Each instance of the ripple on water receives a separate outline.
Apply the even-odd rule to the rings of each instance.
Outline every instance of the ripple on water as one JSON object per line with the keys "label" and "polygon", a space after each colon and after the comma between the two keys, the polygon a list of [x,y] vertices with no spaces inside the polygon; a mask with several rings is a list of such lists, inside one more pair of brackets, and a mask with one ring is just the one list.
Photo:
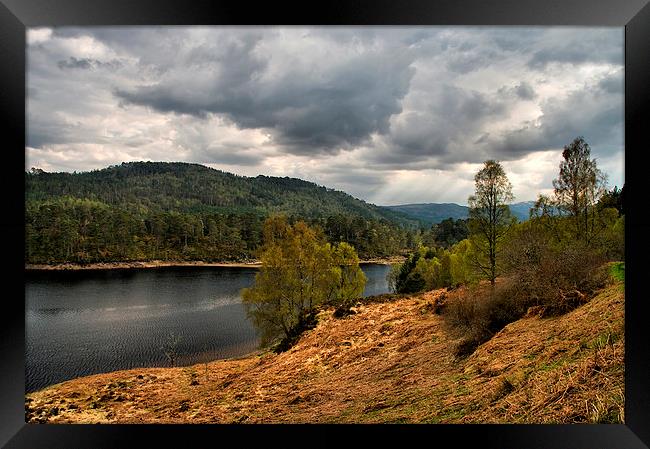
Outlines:
{"label": "ripple on water", "polygon": [[[257,270],[248,268],[194,267],[181,269],[122,270],[28,273],[26,280],[26,391],[32,391],[79,376],[147,366],[169,366],[163,349],[172,334],[180,337],[176,349],[178,354],[177,363],[183,365],[199,363],[214,359],[236,357],[256,350],[259,343],[255,328],[247,318],[240,296],[241,289],[252,285]],[[385,277],[389,267],[380,265],[363,265],[368,281],[366,295],[388,292]]]}

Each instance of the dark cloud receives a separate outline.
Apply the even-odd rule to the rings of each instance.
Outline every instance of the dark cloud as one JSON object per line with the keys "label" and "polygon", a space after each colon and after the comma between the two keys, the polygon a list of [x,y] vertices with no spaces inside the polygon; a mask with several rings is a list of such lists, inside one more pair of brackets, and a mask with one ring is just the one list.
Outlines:
{"label": "dark cloud", "polygon": [[535,151],[561,148],[569,143],[577,136],[584,136],[596,155],[606,155],[623,148],[623,134],[624,113],[621,92],[614,89],[618,75],[605,78],[594,85],[587,85],[572,92],[564,98],[552,98],[542,104],[542,116],[535,122],[527,122],[517,129],[489,138],[486,143],[491,153],[505,160],[512,160]]}
{"label": "dark cloud", "polygon": [[204,79],[194,84],[194,88],[188,87],[191,72],[165,77],[155,85],[138,87],[130,90],[117,89],[115,93],[118,97],[132,103],[149,106],[160,111],[194,115],[202,117],[209,113],[222,114],[240,128],[268,128],[275,142],[293,154],[333,153],[362,144],[374,133],[387,133],[389,126],[389,117],[401,112],[401,100],[407,92],[414,70],[410,65],[413,59],[408,53],[390,55],[377,51],[370,51],[338,64],[336,60],[315,78],[292,70],[288,66],[286,71],[270,81],[264,78],[267,61],[255,53],[255,41],[251,40],[244,43],[228,46],[217,56],[208,52],[191,53],[203,64],[211,66]]}
{"label": "dark cloud", "polygon": [[474,140],[480,140],[485,134],[482,130],[483,125],[493,120],[504,116],[508,112],[506,103],[497,98],[475,91],[446,84],[433,87],[423,96],[427,94],[429,109],[403,114],[390,131],[390,151],[376,153],[373,157],[377,162],[393,164],[399,161],[419,161],[434,157],[452,159],[464,158],[470,148],[460,148],[458,144],[465,141],[468,136],[474,136]]}
{"label": "dark cloud", "polygon": [[121,62],[117,60],[113,60],[105,62],[96,59],[88,58],[79,58],[71,57],[67,60],[62,60],[58,61],[57,66],[61,69],[79,69],[86,70],[98,68],[103,68],[109,70],[115,70],[120,68],[123,66]]}
{"label": "dark cloud", "polygon": [[[586,63],[600,63],[623,64],[623,50],[622,29],[598,30],[586,29],[568,29],[560,33],[554,41],[542,43],[542,48],[534,51],[528,62],[528,66],[533,69],[546,69],[550,63],[564,63],[574,65]],[[621,39],[611,39],[614,34],[620,34]]]}
{"label": "dark cloud", "polygon": [[515,87],[515,92],[520,99],[527,100],[533,100],[538,96],[530,84],[524,81]]}
{"label": "dark cloud", "polygon": [[64,135],[61,135],[59,126],[53,123],[34,123],[32,122],[27,124],[26,143],[27,146],[38,148],[46,144],[64,143],[68,140],[64,138]]}
{"label": "dark cloud", "polygon": [[526,81],[522,81],[522,82],[514,86],[503,86],[496,92],[504,99],[511,97],[525,101],[529,100],[533,100],[537,98],[537,94],[532,86]]}
{"label": "dark cloud", "polygon": [[478,144],[476,145],[483,143],[488,142],[488,141],[490,134],[491,133],[485,132],[487,133],[483,133],[479,138],[474,141],[474,144]]}
{"label": "dark cloud", "polygon": [[[389,176],[389,171],[445,172],[443,179],[454,179],[461,167],[490,158],[520,162],[534,152],[559,148],[583,134],[599,158],[623,151],[623,29],[550,27],[114,27],[78,28],[64,27],[34,35],[27,49],[28,65],[27,143],[44,167],[86,167],[137,159],[186,161],[240,168],[244,174],[289,174],[382,201],[381,192],[391,190],[391,202],[408,198],[408,178]],[[397,178],[401,187],[392,187]]]}
{"label": "dark cloud", "polygon": [[622,95],[624,92],[624,86],[623,71],[621,70],[609,76],[605,77],[599,82],[598,87],[603,91],[609,94],[617,94]]}
{"label": "dark cloud", "polygon": [[260,155],[253,151],[238,150],[230,146],[219,151],[211,150],[205,150],[203,153],[204,157],[199,162],[209,164],[224,164],[229,165],[252,166],[257,165],[264,160]]}
{"label": "dark cloud", "polygon": [[373,171],[366,168],[362,169],[358,167],[340,164],[337,164],[331,167],[328,167],[321,171],[322,175],[332,182],[332,184],[342,184],[346,183],[351,184],[362,184],[367,187],[377,188],[385,183],[384,174]]}
{"label": "dark cloud", "polygon": [[74,57],[70,57],[69,60],[63,60],[58,62],[57,65],[60,69],[89,69],[93,67],[91,60],[84,58],[78,59]]}

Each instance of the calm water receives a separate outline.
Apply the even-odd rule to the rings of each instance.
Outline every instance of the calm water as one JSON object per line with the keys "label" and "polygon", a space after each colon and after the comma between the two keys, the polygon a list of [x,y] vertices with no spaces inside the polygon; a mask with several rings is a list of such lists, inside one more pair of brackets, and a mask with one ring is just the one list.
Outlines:
{"label": "calm water", "polygon": [[[193,267],[164,267],[153,269],[80,271],[76,272],[28,272],[26,276],[26,391],[34,391],[55,383],[85,375],[144,366],[170,366],[162,348],[169,342],[172,334],[177,336],[178,366],[246,354],[258,348],[259,341],[254,327],[247,319],[240,295],[240,289],[252,285],[257,270],[253,268]],[[365,263],[362,267],[368,279],[364,296],[388,292],[386,276],[390,266]]]}

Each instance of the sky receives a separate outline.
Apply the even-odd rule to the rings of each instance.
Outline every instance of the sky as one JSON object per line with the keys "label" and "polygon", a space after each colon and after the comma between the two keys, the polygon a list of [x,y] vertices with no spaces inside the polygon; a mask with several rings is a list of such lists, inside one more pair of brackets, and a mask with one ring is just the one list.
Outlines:
{"label": "sky", "polygon": [[539,193],[552,193],[552,180],[558,176],[562,148],[578,136],[584,136],[600,169],[607,174],[610,188],[624,184],[624,29],[620,27],[317,27],[175,27],[131,27],[31,28],[27,30],[26,167],[49,171],[88,171],[130,161],[176,161],[196,163],[245,176],[267,175],[296,177],[339,190],[378,205],[436,202],[465,203],[474,190],[474,176],[488,158],[500,161],[512,185],[516,202],[536,199]]}

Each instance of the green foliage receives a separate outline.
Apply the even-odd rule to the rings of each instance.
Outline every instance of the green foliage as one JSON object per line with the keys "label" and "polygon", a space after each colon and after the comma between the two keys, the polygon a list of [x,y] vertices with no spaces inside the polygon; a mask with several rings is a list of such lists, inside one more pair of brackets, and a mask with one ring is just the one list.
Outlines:
{"label": "green foliage", "polygon": [[[470,245],[460,243],[453,249],[457,257],[465,257],[465,263],[456,262],[452,254],[452,279],[472,278],[471,273],[463,273],[461,269],[475,263],[493,281],[491,286],[475,286],[455,292],[447,300],[443,316],[453,332],[463,337],[456,349],[456,356],[466,356],[506,324],[523,316],[529,307],[536,306],[542,316],[562,314],[574,309],[588,300],[590,295],[605,284],[608,275],[624,280],[624,266],[621,262],[609,265],[609,275],[604,263],[608,260],[621,260],[624,255],[624,216],[620,215],[623,194],[616,189],[601,198],[604,178],[590,158],[588,145],[580,138],[565,148],[553,198],[541,195],[530,211],[530,220],[520,223],[511,220],[503,203],[508,196],[509,186],[504,174],[494,168],[496,176],[477,176],[477,197],[488,197],[482,204],[476,199],[469,202],[483,217],[470,217]],[[498,285],[494,281],[494,272],[501,272],[505,278]],[[501,187],[504,191],[502,199],[494,197]],[[501,184],[486,182],[494,178],[501,178]],[[503,218],[500,222],[501,230],[490,223],[499,223],[499,214]]]}
{"label": "green foliage", "polygon": [[[421,250],[414,253],[410,254],[406,261],[398,266],[395,277],[392,281],[394,284],[394,291],[398,293],[411,293],[423,290],[426,284],[420,272],[414,271],[421,256]],[[390,275],[389,273],[389,283],[391,283]]]}
{"label": "green foliage", "polygon": [[516,220],[511,214],[507,205],[513,198],[511,185],[500,163],[492,159],[484,162],[484,167],[475,175],[475,195],[469,196],[470,217],[469,222],[470,238],[477,257],[474,260],[475,266],[483,272],[493,285],[499,272],[498,261],[500,246],[512,225]]}
{"label": "green foliage", "polygon": [[617,209],[619,215],[624,215],[624,199],[625,185],[621,190],[616,186],[610,191],[605,191],[598,201],[597,206],[600,209],[609,208],[613,208]]}
{"label": "green foliage", "polygon": [[253,257],[262,240],[262,224],[269,213],[286,213],[292,223],[301,220],[323,228],[330,243],[343,241],[355,247],[361,257],[381,257],[396,254],[406,247],[414,232],[414,223],[394,212],[358,200],[346,194],[297,179],[265,177],[248,178],[234,175],[194,164],[137,162],[81,173],[47,173],[37,169],[25,174],[26,202],[26,259],[28,263],[94,262],[140,260],[203,260],[208,261],[245,260]]}
{"label": "green foliage", "polygon": [[603,285],[607,274],[603,272],[603,264],[607,260],[605,248],[588,244],[580,239],[576,240],[573,233],[573,222],[566,217],[554,217],[550,227],[547,218],[535,218],[525,223],[518,224],[513,230],[504,250],[504,271],[521,293],[534,305],[542,306],[548,315],[564,313],[580,305],[588,295]]}
{"label": "green foliage", "polygon": [[368,220],[358,216],[339,214],[329,216],[325,219],[309,220],[310,224],[322,227],[328,240],[332,243],[345,242],[353,246],[359,255],[364,258],[383,257],[398,254],[404,249],[414,247],[413,239],[418,230],[403,228],[385,221]]}
{"label": "green foliage", "polygon": [[447,248],[465,239],[469,236],[468,220],[464,219],[458,219],[456,220],[449,218],[442,221],[438,224],[432,226],[432,231],[436,243],[440,246]]}
{"label": "green foliage", "polygon": [[339,310],[346,311],[350,309],[363,294],[364,289],[367,279],[359,265],[359,258],[354,248],[345,242],[341,242],[333,247],[333,264],[337,267],[336,272],[339,277],[334,303]]}
{"label": "green foliage", "polygon": [[398,293],[413,293],[421,291],[454,286],[461,284],[475,284],[479,277],[473,266],[473,249],[469,241],[465,239],[448,249],[440,248],[430,248],[422,246],[415,252],[411,253],[403,264],[394,265],[387,276],[389,285],[392,291]]}
{"label": "green foliage", "polygon": [[451,248],[450,255],[450,266],[451,284],[454,285],[461,285],[459,284],[469,285],[477,283],[479,279],[479,273],[475,268],[474,261],[477,257],[474,248],[469,240],[466,239],[459,242]]}
{"label": "green foliage", "polygon": [[397,280],[401,272],[402,264],[396,263],[398,264],[391,264],[389,272],[387,274],[386,278],[389,291],[393,293],[397,293]]}
{"label": "green foliage", "polygon": [[273,216],[266,220],[263,231],[264,243],[260,250],[262,266],[255,279],[255,284],[250,288],[243,289],[242,296],[249,315],[260,331],[263,345],[280,339],[280,348],[287,348],[307,326],[314,323],[315,312],[320,306],[327,305],[348,309],[361,295],[365,286],[366,278],[358,264],[358,257],[353,247],[344,243],[333,246],[327,242],[322,230],[311,227],[301,221],[291,225],[284,216]]}
{"label": "green foliage", "polygon": [[262,218],[251,214],[242,215],[194,214],[171,211],[157,211],[137,212],[128,206],[112,206],[96,200],[63,197],[39,202],[27,202],[26,207],[26,259],[28,263],[55,263],[68,262],[87,263],[109,261],[150,260],[204,260],[208,261],[241,260],[251,256],[261,239],[260,235]]}
{"label": "green foliage", "polygon": [[612,277],[616,280],[620,282],[624,282],[625,280],[625,263],[623,262],[615,262],[610,265],[609,272]]}

